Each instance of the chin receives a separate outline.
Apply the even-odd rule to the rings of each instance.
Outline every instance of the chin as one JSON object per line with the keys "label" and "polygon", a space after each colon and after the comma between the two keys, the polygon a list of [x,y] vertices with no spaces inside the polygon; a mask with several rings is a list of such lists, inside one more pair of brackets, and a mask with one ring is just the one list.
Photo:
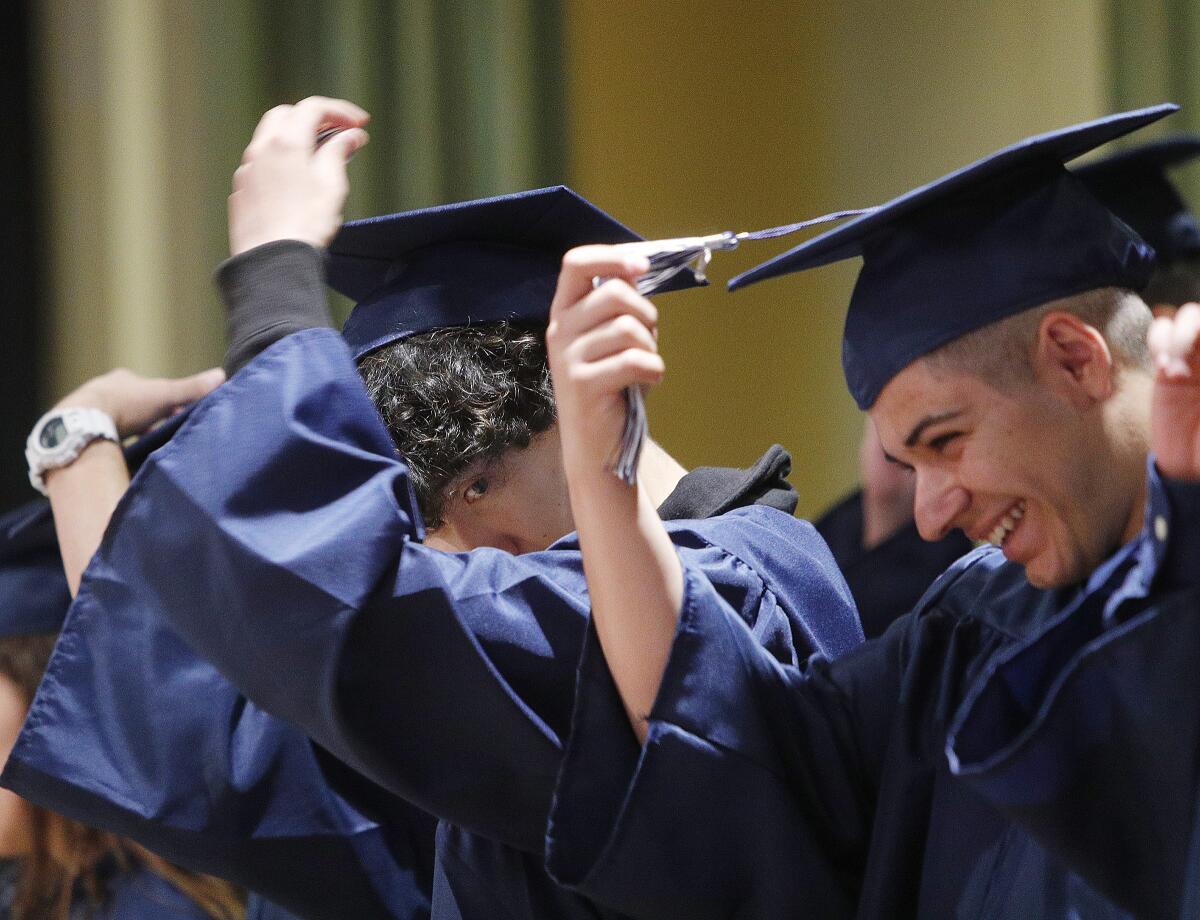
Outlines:
{"label": "chin", "polygon": [[1053,559],[1045,560],[1034,558],[1025,567],[1026,577],[1030,584],[1039,589],[1052,589],[1071,585],[1083,580],[1087,573],[1083,571],[1083,565],[1065,565]]}

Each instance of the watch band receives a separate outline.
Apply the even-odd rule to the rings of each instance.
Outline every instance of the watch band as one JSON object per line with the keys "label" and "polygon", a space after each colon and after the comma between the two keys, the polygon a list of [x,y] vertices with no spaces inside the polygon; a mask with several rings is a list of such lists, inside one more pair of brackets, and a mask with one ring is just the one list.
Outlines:
{"label": "watch band", "polygon": [[46,472],[67,466],[74,462],[91,442],[100,438],[119,443],[119,437],[114,421],[111,416],[99,409],[79,407],[70,407],[48,411],[35,425],[26,442],[26,457],[29,467],[30,484],[43,495],[47,495],[44,478]]}

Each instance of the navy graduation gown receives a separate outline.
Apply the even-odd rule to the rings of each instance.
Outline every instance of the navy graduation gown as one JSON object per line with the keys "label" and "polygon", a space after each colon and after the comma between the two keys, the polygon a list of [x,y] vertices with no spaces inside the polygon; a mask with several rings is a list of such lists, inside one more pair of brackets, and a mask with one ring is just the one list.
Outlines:
{"label": "navy graduation gown", "polygon": [[[391,814],[387,831],[360,813],[330,788],[306,736],[247,702],[212,666],[200,661],[164,622],[118,607],[99,617],[86,601],[72,608],[4,775],[4,783],[29,801],[139,842],[181,866],[222,877],[272,897],[277,904],[264,904],[252,893],[249,909],[262,918],[313,917],[419,918],[429,915],[432,819],[399,802],[411,815]],[[48,632],[70,602],[48,503],[39,500],[0,518],[0,596],[4,603],[35,607],[29,617],[45,615]]]}
{"label": "navy graduation gown", "polygon": [[1067,610],[1038,635],[999,661],[965,704],[948,745],[950,759],[965,782],[1036,835],[1089,880],[1140,916],[1159,918],[1200,916],[1200,840],[1196,832],[1200,786],[1200,681],[1196,681],[1200,639],[1200,485],[1165,481],[1150,467],[1146,526],[1099,574],[1111,589]]}
{"label": "navy graduation gown", "polygon": [[[76,607],[164,618],[265,710],[300,726],[341,764],[442,818],[434,910],[447,916],[596,916],[596,908],[550,884],[541,867],[545,819],[569,722],[576,665],[586,622],[586,584],[577,547],[570,537],[541,552],[516,557],[490,548],[454,555],[427,548],[410,481],[338,335],[315,328],[289,336],[266,350],[197,407],[171,443],[152,457],[131,486],[82,588]],[[862,635],[845,585],[812,527],[770,507],[753,506],[709,519],[667,524],[688,573],[720,594],[772,658],[794,664],[815,650],[834,657],[859,643]]]}
{"label": "navy graduation gown", "polygon": [[943,753],[946,733],[959,702],[987,662],[1050,618],[1074,592],[1037,591],[995,549],[980,549],[960,561],[930,589],[914,612],[895,622],[883,636],[832,662],[820,654],[797,667],[764,656],[741,621],[715,593],[692,580],[644,747],[620,729],[627,716],[592,635],[581,663],[574,727],[549,825],[547,859],[552,875],[617,911],[648,918],[796,917],[929,918],[1107,918],[1123,916],[975,792],[951,776]]}
{"label": "navy graduation gown", "polygon": [[921,539],[915,524],[911,521],[879,544],[869,549],[863,546],[863,510],[861,490],[856,490],[839,502],[813,523],[828,544],[853,594],[866,637],[873,638],[882,634],[892,621],[911,611],[930,585],[958,559],[972,550],[974,544],[960,531],[956,530],[940,541],[930,543]]}

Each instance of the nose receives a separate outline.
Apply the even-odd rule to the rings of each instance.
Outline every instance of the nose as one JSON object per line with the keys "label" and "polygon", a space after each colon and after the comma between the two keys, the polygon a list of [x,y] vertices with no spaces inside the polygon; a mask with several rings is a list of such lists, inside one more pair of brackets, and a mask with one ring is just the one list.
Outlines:
{"label": "nose", "polygon": [[922,539],[932,542],[940,540],[947,536],[966,511],[970,504],[970,495],[948,471],[934,469],[918,469],[916,476],[916,491],[914,505],[915,520]]}

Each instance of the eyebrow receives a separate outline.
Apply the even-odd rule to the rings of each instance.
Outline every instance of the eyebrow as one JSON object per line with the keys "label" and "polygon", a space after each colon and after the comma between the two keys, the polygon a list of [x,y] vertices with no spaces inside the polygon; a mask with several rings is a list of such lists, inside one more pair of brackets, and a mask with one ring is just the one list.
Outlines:
{"label": "eyebrow", "polygon": [[905,447],[912,448],[916,444],[922,433],[929,426],[952,419],[962,414],[962,410],[952,410],[947,412],[936,415],[930,415],[925,417],[918,422],[910,432],[904,442]]}

